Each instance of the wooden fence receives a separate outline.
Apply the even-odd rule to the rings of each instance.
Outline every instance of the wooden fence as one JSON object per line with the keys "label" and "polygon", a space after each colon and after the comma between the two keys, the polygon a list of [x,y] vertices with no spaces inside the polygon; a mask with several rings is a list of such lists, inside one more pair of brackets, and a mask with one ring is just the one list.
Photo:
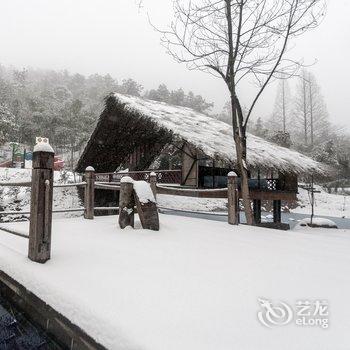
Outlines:
{"label": "wooden fence", "polygon": [[[89,220],[93,219],[95,210],[104,211],[119,210],[119,226],[122,228],[133,223],[133,213],[138,212],[144,228],[159,229],[158,214],[154,207],[140,204],[130,188],[133,188],[119,180],[130,173],[122,173],[120,178],[111,178],[109,173],[105,182],[96,180],[103,180],[104,174],[95,174],[95,170],[91,167],[87,167],[83,182],[63,184],[54,184],[53,179],[54,152],[33,151],[33,165],[31,182],[0,182],[0,186],[31,187],[31,202],[30,211],[8,211],[0,212],[0,216],[7,215],[30,215],[30,224],[29,235],[25,235],[5,227],[0,227],[1,230],[23,237],[29,238],[29,249],[28,256],[31,260],[42,263],[50,259],[51,245],[52,213],[76,212],[83,211],[85,219]],[[239,225],[239,199],[241,195],[237,175],[233,172],[228,173],[227,188],[219,189],[194,189],[165,185],[160,182],[161,178],[156,172],[145,172],[155,198],[160,194],[205,198],[226,198],[228,203],[228,223],[232,225]],[[53,188],[78,187],[84,188],[84,207],[80,208],[60,209],[53,209]],[[119,198],[119,206],[113,207],[94,207],[95,189],[114,191],[121,191]],[[264,199],[264,191],[251,191],[250,195],[253,202],[255,220],[257,224],[261,223],[261,199]],[[281,202],[279,192],[269,192],[269,199],[274,199],[274,222],[278,224],[281,222]],[[132,209],[132,213],[127,218],[124,214],[129,211],[124,208]],[[135,197],[136,201],[131,198]]]}
{"label": "wooden fence", "polygon": [[132,171],[126,172],[104,173],[100,173],[96,174],[96,181],[107,182],[115,182],[119,183],[122,177],[126,175],[137,181],[143,180],[149,182],[151,173],[156,174],[157,182],[162,183],[177,184],[181,184],[182,180],[182,170],[147,170],[145,171]]}
{"label": "wooden fence", "polygon": [[[94,192],[95,188],[110,190],[119,191],[121,187],[110,183],[106,184],[100,183],[95,183],[95,178],[94,169],[90,167],[86,168],[85,182],[62,184],[55,184],[53,181],[53,168],[54,152],[39,151],[37,152],[33,151],[33,165],[31,181],[4,182],[0,182],[0,187],[10,186],[15,187],[31,187],[31,192],[30,211],[6,211],[0,212],[0,216],[17,215],[30,215],[30,223],[29,234],[27,235],[7,227],[0,226],[0,229],[6,232],[29,239],[28,258],[36,262],[43,263],[50,259],[51,249],[52,213],[78,212],[84,212],[84,219],[94,219],[94,210],[118,210],[120,207],[94,207]],[[84,207],[64,209],[65,208],[53,209],[53,188],[67,188],[69,187],[82,187],[85,189],[84,194]]]}

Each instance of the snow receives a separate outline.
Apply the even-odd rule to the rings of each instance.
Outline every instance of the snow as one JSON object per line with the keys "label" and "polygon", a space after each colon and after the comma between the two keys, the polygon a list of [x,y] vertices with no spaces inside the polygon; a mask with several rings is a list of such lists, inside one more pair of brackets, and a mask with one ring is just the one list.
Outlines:
{"label": "snow", "polygon": [[[31,189],[28,187],[18,187],[6,186],[4,187],[0,187],[0,211],[30,211],[30,197]],[[53,209],[65,209],[82,207],[82,204],[78,195],[77,187],[70,187],[68,188],[54,188],[53,205]],[[9,182],[27,182],[31,180],[32,169],[0,168],[0,181]],[[62,172],[54,171],[54,179],[55,183],[69,183],[73,182],[73,175],[69,172]],[[18,220],[29,219],[29,215],[10,215],[5,216],[0,216],[0,222]],[[71,213],[53,213],[54,217],[69,217],[83,215],[80,213]]]}
{"label": "snow", "polygon": [[127,169],[122,169],[117,172],[118,173],[128,173],[129,172],[129,168],[125,168]]}
{"label": "snow", "polygon": [[[0,268],[10,275],[109,349],[180,350],[195,350],[231,349],[248,350],[258,349],[281,350],[327,350],[331,349],[346,350],[350,347],[348,332],[350,326],[348,297],[350,293],[350,231],[314,229],[312,236],[307,229],[288,232],[245,226],[231,226],[225,223],[160,215],[161,228],[160,232],[127,228],[123,230],[118,229],[116,216],[99,217],[92,221],[79,218],[53,220],[52,259],[43,265],[27,260],[27,240],[0,231]],[[257,299],[282,300],[293,306],[298,299],[326,299],[330,306],[330,328],[326,330],[319,327],[303,327],[291,325],[269,329],[258,323],[257,312],[261,310]],[[24,232],[28,231],[28,223],[5,224]]]}
{"label": "snow", "polygon": [[128,176],[125,176],[121,178],[120,182],[123,183],[131,183],[133,184],[133,188],[136,193],[138,198],[141,203],[146,203],[151,202],[155,203],[156,201],[154,197],[154,195],[151,189],[150,184],[145,181],[141,180],[142,181],[136,181],[132,179],[132,178]]}
{"label": "snow", "polygon": [[[350,218],[350,197],[345,195],[331,194],[327,192],[319,185],[314,185],[315,189],[321,193],[315,193],[315,214],[319,216],[324,216],[339,217]],[[290,212],[305,214],[311,214],[311,208],[309,196],[307,191],[299,186],[298,193],[298,206]]]}
{"label": "snow", "polygon": [[85,171],[89,171],[92,172],[96,170],[91,166],[87,166],[89,167],[86,167]]}
{"label": "snow", "polygon": [[228,174],[228,177],[237,177],[238,176],[234,171],[230,171]]}
{"label": "snow", "polygon": [[120,181],[120,183],[134,183],[134,180],[129,176],[123,176]]}
{"label": "snow", "polygon": [[[206,211],[210,212],[215,211],[227,211],[227,199],[200,198],[196,198],[168,195],[157,195],[158,205],[164,207],[175,209],[195,211]],[[328,216],[350,219],[350,197],[348,196],[327,193],[320,185],[315,185],[316,190],[321,192],[319,193],[315,193],[315,214],[318,216]],[[300,187],[298,191],[297,200],[296,207],[290,210],[291,213],[305,214],[310,215],[311,213],[311,206],[307,191]],[[272,215],[268,215],[264,218],[272,219]]]}
{"label": "snow", "polygon": [[157,194],[157,202],[158,206],[171,209],[176,209],[193,211],[210,212],[227,212],[227,199],[200,198],[180,196],[167,195]]}
{"label": "snow", "polygon": [[[235,164],[236,158],[235,145],[233,139],[233,134],[231,126],[223,122],[200,113],[188,108],[170,105],[162,102],[148,100],[132,96],[114,93],[116,100],[125,105],[126,109],[140,113],[144,116],[151,119],[160,126],[169,130],[181,138],[189,141],[205,153],[208,157],[219,158]],[[248,165],[252,167],[268,168],[269,169],[273,168],[278,169],[282,172],[291,172],[303,174],[309,174],[313,172],[319,174],[325,174],[327,171],[324,166],[308,157],[297,152],[277,145],[250,134],[247,135],[247,143]]]}
{"label": "snow", "polygon": [[146,203],[151,202],[155,203],[156,201],[154,197],[153,193],[149,184],[145,181],[134,181],[134,190],[136,193],[138,198],[141,203]]}
{"label": "snow", "polygon": [[43,142],[42,142],[35,145],[34,148],[33,152],[43,152],[54,153],[54,151],[50,144]]}
{"label": "snow", "polygon": [[[324,218],[316,218],[318,217],[312,219],[312,225],[314,225],[318,227],[324,227],[333,228],[337,228],[337,225],[332,220]],[[311,218],[307,218],[300,221],[299,226],[307,226],[311,224]]]}

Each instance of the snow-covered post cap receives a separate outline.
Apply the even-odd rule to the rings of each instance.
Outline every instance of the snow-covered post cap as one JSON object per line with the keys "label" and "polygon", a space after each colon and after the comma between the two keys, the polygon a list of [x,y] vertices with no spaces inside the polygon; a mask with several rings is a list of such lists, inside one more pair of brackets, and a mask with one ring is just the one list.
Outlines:
{"label": "snow-covered post cap", "polygon": [[234,171],[230,171],[227,176],[230,177],[237,177],[238,176]]}
{"label": "snow-covered post cap", "polygon": [[156,199],[157,193],[157,175],[153,170],[150,174],[150,185],[154,198],[155,199]]}
{"label": "snow-covered post cap", "polygon": [[33,153],[32,168],[35,169],[50,169],[50,170],[54,168],[54,151],[50,144],[47,142],[39,142],[34,146]]}
{"label": "snow-covered post cap", "polygon": [[88,166],[87,168],[86,166],[85,172],[94,172],[95,170],[92,166]]}
{"label": "snow-covered post cap", "polygon": [[120,183],[134,183],[134,180],[129,176],[125,176],[121,178]]}
{"label": "snow-covered post cap", "polygon": [[50,144],[42,142],[43,143],[39,143],[34,146],[34,150],[33,151],[34,153],[39,152],[54,153],[54,151]]}

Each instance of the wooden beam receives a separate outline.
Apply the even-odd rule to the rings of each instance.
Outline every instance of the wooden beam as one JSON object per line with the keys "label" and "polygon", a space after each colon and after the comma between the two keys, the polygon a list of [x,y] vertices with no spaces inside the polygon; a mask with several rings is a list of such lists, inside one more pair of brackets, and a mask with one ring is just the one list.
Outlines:
{"label": "wooden beam", "polygon": [[273,215],[274,223],[281,223],[281,200],[274,200],[273,203]]}
{"label": "wooden beam", "polygon": [[31,189],[30,227],[29,230],[29,246],[28,255],[29,259],[39,263],[44,263],[50,259],[51,251],[52,210],[53,190],[53,179],[54,151],[35,151],[34,148],[33,157],[32,184]]}
{"label": "wooden beam", "polygon": [[[176,195],[183,196],[202,198],[227,198],[227,189],[218,189],[200,190],[193,188],[186,188],[172,187],[157,185],[157,193],[160,194]],[[295,201],[297,198],[295,192],[273,191],[268,191],[250,190],[250,199],[267,200],[274,200]],[[242,198],[241,191],[238,192],[239,198]]]}
{"label": "wooden beam", "polygon": [[85,180],[86,182],[84,196],[84,208],[85,206],[84,214],[84,218],[87,219],[94,219],[94,203],[95,181],[95,171],[93,167],[90,166],[86,168],[85,173]]}
{"label": "wooden beam", "polygon": [[260,224],[261,222],[261,200],[259,199],[254,199],[253,202],[253,206],[254,218],[255,224]]}
{"label": "wooden beam", "polygon": [[237,185],[237,177],[236,173],[232,172],[231,171],[228,175],[228,188],[227,192],[228,202],[228,223],[232,225],[238,225],[239,223],[239,208]]}
{"label": "wooden beam", "polygon": [[128,226],[134,227],[134,212],[135,202],[133,192],[133,185],[131,177],[130,182],[126,182],[126,176],[123,183],[123,180],[120,185],[119,209],[119,225],[121,229],[123,229]]}

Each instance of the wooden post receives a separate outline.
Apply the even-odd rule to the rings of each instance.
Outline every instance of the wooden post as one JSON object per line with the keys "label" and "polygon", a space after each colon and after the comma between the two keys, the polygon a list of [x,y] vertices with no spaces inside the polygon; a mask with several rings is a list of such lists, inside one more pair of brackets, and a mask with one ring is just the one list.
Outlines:
{"label": "wooden post", "polygon": [[274,223],[281,223],[281,200],[274,200],[273,203],[273,215]]}
{"label": "wooden post", "polygon": [[94,203],[95,181],[95,171],[93,167],[89,166],[88,166],[85,171],[85,178],[86,186],[85,184],[84,203],[84,218],[87,219],[94,219]]}
{"label": "wooden post", "polygon": [[128,226],[134,227],[134,216],[135,208],[134,210],[135,204],[133,190],[133,179],[128,176],[125,176],[121,179],[120,184],[119,209],[119,225],[121,229],[123,229]]}
{"label": "wooden post", "polygon": [[52,148],[49,144],[39,144],[34,147],[33,158],[33,163],[31,193],[30,224],[29,235],[29,248],[28,255],[29,259],[39,263],[44,263],[50,259],[51,245],[52,213],[53,187],[53,178],[54,152]]}
{"label": "wooden post", "polygon": [[255,199],[253,200],[253,204],[254,218],[255,224],[260,224],[261,222],[261,200]]}
{"label": "wooden post", "polygon": [[237,174],[231,171],[228,175],[228,223],[232,225],[238,225],[239,221],[238,219],[238,215],[239,211],[238,210],[237,189]]}
{"label": "wooden post", "polygon": [[151,172],[150,175],[150,186],[154,196],[154,197],[156,201],[157,191],[156,185],[157,183],[157,176],[155,172]]}

